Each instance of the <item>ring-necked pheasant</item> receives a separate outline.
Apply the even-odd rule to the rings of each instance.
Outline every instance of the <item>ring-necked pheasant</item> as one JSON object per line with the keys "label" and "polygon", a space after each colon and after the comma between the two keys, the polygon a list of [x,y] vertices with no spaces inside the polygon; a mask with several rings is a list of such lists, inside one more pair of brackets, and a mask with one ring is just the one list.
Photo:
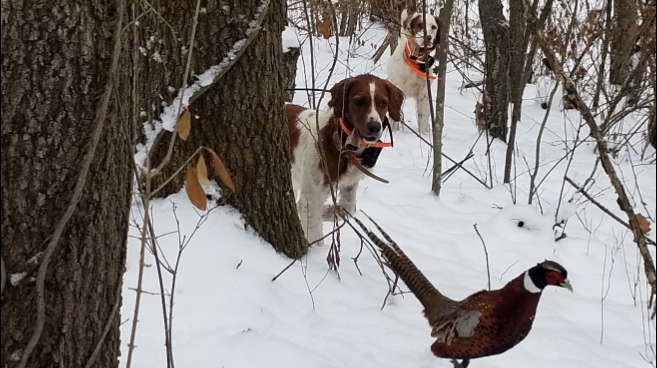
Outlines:
{"label": "ring-necked pheasant", "polygon": [[[572,292],[572,288],[567,278],[567,271],[558,263],[546,260],[527,270],[498,290],[476,292],[461,301],[452,300],[438,291],[382,228],[366,215],[384,237],[387,244],[363,225],[358,219],[354,219],[372,241],[380,250],[387,264],[401,279],[424,306],[424,314],[432,328],[431,336],[437,338],[430,348],[436,357],[451,359],[455,366],[467,367],[471,359],[501,354],[520,343],[530,332],[542,290],[549,285],[566,288]],[[455,359],[462,359],[463,363],[459,364]]]}

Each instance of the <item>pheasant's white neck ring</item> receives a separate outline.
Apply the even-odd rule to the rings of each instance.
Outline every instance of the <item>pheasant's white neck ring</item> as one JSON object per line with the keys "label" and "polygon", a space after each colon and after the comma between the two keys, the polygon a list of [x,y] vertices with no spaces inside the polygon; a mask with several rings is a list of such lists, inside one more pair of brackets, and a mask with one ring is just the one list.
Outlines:
{"label": "pheasant's white neck ring", "polygon": [[531,293],[540,293],[542,290],[536,286],[534,282],[532,280],[529,274],[529,270],[524,273],[523,285],[526,290]]}

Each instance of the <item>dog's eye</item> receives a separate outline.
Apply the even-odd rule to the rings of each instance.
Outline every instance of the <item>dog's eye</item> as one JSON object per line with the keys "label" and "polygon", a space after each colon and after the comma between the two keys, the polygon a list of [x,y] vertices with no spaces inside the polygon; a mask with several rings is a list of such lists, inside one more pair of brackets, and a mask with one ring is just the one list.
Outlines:
{"label": "dog's eye", "polygon": [[386,101],[381,101],[380,103],[379,101],[379,106],[382,108],[386,108],[388,106],[388,102]]}
{"label": "dog's eye", "polygon": [[430,28],[432,28],[432,30],[436,30],[437,28],[438,27],[434,25]]}
{"label": "dog's eye", "polygon": [[357,106],[362,106],[363,104],[363,100],[361,99],[357,99],[353,100],[354,105]]}

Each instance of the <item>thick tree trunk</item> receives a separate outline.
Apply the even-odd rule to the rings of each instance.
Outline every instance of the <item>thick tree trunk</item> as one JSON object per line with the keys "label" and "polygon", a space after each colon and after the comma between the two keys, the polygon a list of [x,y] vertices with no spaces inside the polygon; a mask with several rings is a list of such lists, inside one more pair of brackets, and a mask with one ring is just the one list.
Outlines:
{"label": "thick tree trunk", "polygon": [[[111,100],[102,132],[80,199],[50,258],[44,283],[45,323],[37,343],[30,355],[25,350],[37,324],[37,296],[35,281],[53,233],[70,204],[97,123],[96,116],[108,80],[117,23],[117,6],[115,1],[93,1],[81,2],[64,0],[24,3],[10,0],[2,2],[2,170],[2,257],[12,282],[6,285],[2,298],[1,367],[15,367],[28,355],[26,367],[84,367],[98,344],[103,340],[93,367],[117,367],[119,351],[119,325],[118,306],[125,263],[132,174],[131,163],[134,144],[128,136],[131,132],[128,103],[131,96],[126,72],[114,78],[116,95]],[[108,334],[103,338],[104,329],[110,320]]]}
{"label": "thick tree trunk", "polygon": [[488,130],[492,137],[506,141],[508,114],[508,106],[510,98],[511,85],[509,67],[511,61],[510,54],[511,43],[508,24],[503,14],[503,7],[500,0],[479,0],[479,9],[486,50],[485,65],[485,85],[483,97],[483,119]]}
{"label": "thick tree trunk", "polygon": [[613,0],[613,8],[614,12],[612,32],[611,53],[610,83],[617,85],[622,85],[626,80],[631,69],[630,59],[636,38],[637,24],[636,20],[638,15],[637,12],[635,0]]}
{"label": "thick tree trunk", "polygon": [[[291,182],[289,142],[284,108],[285,96],[283,88],[285,70],[282,60],[282,33],[285,22],[285,1],[271,0],[261,31],[228,73],[218,82],[192,103],[190,107],[193,116],[191,132],[186,141],[176,140],[172,159],[155,182],[156,186],[173,174],[199,146],[211,147],[221,156],[232,176],[237,189],[236,193],[225,192],[224,200],[240,211],[249,225],[276,249],[291,257],[298,257],[305,253],[306,244],[296,211]],[[261,4],[261,0],[231,0],[221,3],[209,2],[199,18],[193,57],[192,70],[199,74],[222,61],[238,41],[242,41]],[[181,45],[175,43],[178,37],[187,44],[191,33],[195,0],[185,0],[158,6],[158,11],[179,33],[176,39],[161,46],[155,43],[151,53],[158,52],[167,61],[159,64],[146,57],[146,62],[156,75],[150,78],[166,85],[181,86],[185,53],[180,53]],[[163,131],[153,147],[150,156],[153,165],[157,166],[167,154],[171,132]],[[184,175],[178,175],[158,194],[165,196],[180,190],[184,183]],[[152,26],[139,29],[170,40],[172,35],[153,18]],[[166,102],[171,103],[173,95],[169,94]],[[144,106],[161,106],[147,103]]]}

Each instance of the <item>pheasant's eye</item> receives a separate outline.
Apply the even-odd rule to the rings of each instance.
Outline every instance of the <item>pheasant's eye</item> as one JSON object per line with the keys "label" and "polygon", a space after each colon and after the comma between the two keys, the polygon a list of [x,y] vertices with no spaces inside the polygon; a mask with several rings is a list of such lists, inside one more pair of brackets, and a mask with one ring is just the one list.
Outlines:
{"label": "pheasant's eye", "polygon": [[555,285],[560,283],[564,280],[560,273],[553,271],[550,272],[547,272],[546,276],[546,280],[549,285]]}

